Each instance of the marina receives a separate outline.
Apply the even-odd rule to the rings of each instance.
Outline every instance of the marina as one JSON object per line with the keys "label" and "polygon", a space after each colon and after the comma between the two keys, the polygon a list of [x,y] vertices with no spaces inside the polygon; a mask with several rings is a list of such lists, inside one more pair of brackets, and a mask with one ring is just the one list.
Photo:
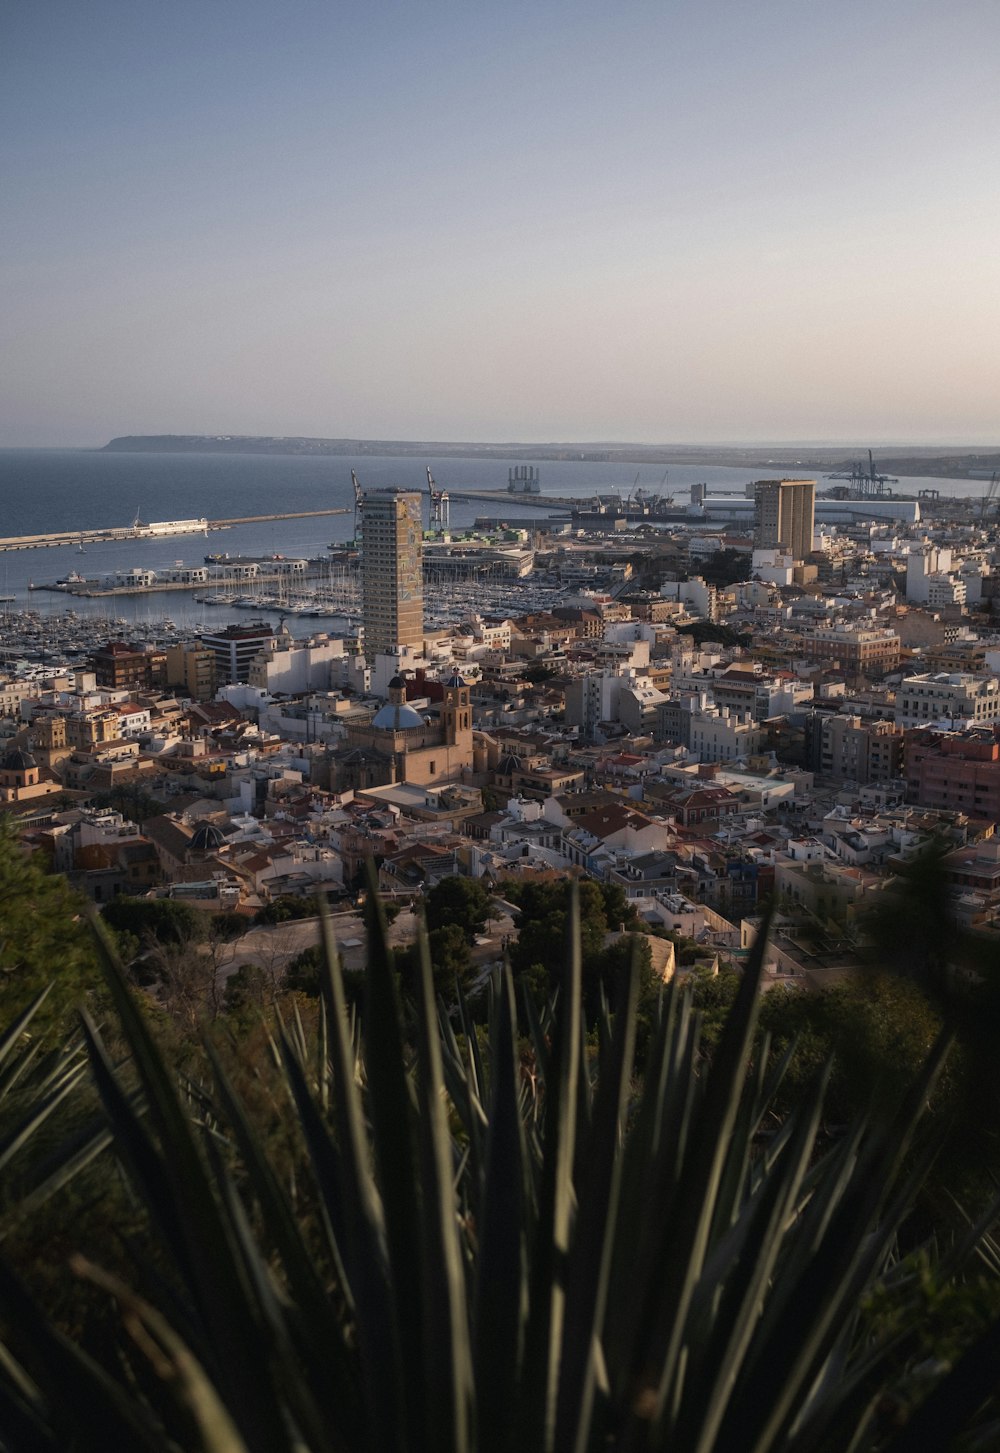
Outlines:
{"label": "marina", "polygon": [[103,640],[119,639],[125,634],[136,643],[163,646],[197,638],[197,628],[180,625],[167,616],[145,623],[128,621],[118,616],[81,615],[71,608],[56,614],[48,614],[35,610],[9,612],[0,617],[0,661],[4,666],[16,668],[22,677],[40,671],[49,674],[61,667],[73,670],[84,666],[95,646]]}

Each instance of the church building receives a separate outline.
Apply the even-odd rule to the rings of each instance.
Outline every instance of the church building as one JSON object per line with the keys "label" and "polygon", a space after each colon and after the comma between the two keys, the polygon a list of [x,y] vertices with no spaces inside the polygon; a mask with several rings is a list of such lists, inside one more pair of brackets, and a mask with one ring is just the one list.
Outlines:
{"label": "church building", "polygon": [[404,782],[427,786],[457,781],[473,767],[473,738],[470,687],[457,672],[444,683],[444,697],[437,717],[426,718],[406,702],[406,680],[399,674],[388,683],[388,700],[369,723],[346,726],[346,746],[331,754],[329,766],[332,790],[358,789]]}

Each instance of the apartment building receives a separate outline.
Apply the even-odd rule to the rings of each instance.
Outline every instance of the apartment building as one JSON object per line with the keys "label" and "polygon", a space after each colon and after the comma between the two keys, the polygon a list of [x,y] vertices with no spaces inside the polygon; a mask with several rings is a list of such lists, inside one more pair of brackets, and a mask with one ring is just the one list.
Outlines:
{"label": "apartment building", "polygon": [[825,776],[865,785],[898,779],[903,775],[904,729],[891,721],[867,721],[857,715],[824,714],[813,719],[813,767]]}
{"label": "apartment building", "polygon": [[907,733],[905,749],[905,773],[908,802],[938,810],[961,811],[972,817],[1000,823],[1000,745],[994,730],[987,728],[976,728],[960,732],[946,732],[927,727]]}
{"label": "apartment building", "polygon": [[755,549],[781,550],[790,554],[795,561],[804,561],[813,550],[815,501],[815,480],[761,480],[753,485],[755,505],[753,542]]}
{"label": "apartment building", "polygon": [[799,648],[805,659],[822,663],[837,663],[848,676],[879,677],[897,668],[900,660],[900,640],[896,632],[886,627],[870,625],[859,625],[849,622],[835,622],[828,624],[817,624],[804,628],[800,640]]}
{"label": "apartment building", "polygon": [[361,566],[365,655],[369,660],[398,646],[407,646],[419,652],[423,643],[423,586],[421,497],[419,493],[390,488],[365,492],[361,499]]}
{"label": "apartment building", "polygon": [[968,673],[953,672],[921,673],[904,678],[896,693],[895,721],[904,728],[944,722],[960,723],[975,726],[990,726],[1000,721],[1000,681],[996,676],[978,677]]}

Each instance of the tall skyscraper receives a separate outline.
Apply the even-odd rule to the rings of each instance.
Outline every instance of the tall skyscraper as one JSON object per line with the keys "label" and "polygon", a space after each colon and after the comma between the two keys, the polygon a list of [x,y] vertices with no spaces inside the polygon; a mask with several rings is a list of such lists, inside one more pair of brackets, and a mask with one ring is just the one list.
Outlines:
{"label": "tall skyscraper", "polygon": [[420,493],[392,488],[366,491],[361,496],[361,564],[365,655],[369,660],[400,645],[421,651],[423,640],[422,503]]}
{"label": "tall skyscraper", "polygon": [[755,482],[754,547],[761,549],[781,549],[798,561],[804,561],[813,550],[815,495],[815,480],[762,480]]}

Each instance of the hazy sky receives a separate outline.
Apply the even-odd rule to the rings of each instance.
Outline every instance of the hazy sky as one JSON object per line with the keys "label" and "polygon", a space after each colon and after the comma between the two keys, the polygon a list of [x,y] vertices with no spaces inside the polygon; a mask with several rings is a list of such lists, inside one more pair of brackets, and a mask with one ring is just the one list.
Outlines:
{"label": "hazy sky", "polygon": [[995,0],[618,0],[389,3],[372,0],[3,0],[0,20],[0,444],[92,444],[125,432],[222,432],[454,439],[958,441],[1000,443],[1000,4]]}

